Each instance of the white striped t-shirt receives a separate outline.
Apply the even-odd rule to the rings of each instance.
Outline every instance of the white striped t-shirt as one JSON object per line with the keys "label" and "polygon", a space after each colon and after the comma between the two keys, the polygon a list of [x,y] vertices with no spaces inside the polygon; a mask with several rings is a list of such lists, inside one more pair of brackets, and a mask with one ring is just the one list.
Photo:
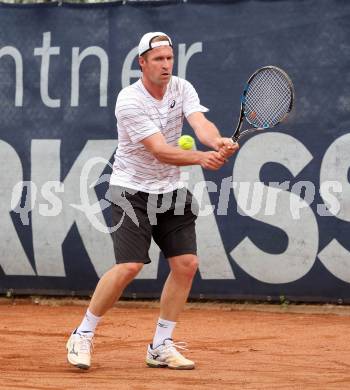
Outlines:
{"label": "white striped t-shirt", "polygon": [[169,145],[176,146],[178,139],[181,135],[184,116],[188,117],[192,112],[207,112],[207,108],[201,105],[197,93],[192,85],[187,80],[172,76],[164,96],[161,101],[152,97],[146,89],[140,79],[120,92],[117,99],[115,112],[117,120],[118,140],[118,147],[115,154],[115,159],[110,184],[121,186],[149,193],[166,193],[179,188],[180,167],[163,163],[157,160],[143,145],[140,141],[158,132],[162,133]]}

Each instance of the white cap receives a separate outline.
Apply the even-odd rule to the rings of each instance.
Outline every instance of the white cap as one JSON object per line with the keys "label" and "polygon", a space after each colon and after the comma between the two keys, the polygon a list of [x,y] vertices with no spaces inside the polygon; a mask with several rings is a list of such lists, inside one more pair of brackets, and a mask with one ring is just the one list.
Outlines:
{"label": "white cap", "polygon": [[[144,34],[139,43],[138,48],[138,52],[139,56],[140,56],[156,47],[164,46],[168,46],[172,47],[172,42],[169,36],[166,34],[162,32],[150,32],[145,34]],[[157,37],[160,36],[164,36],[168,38],[168,41],[151,42],[153,38]]]}

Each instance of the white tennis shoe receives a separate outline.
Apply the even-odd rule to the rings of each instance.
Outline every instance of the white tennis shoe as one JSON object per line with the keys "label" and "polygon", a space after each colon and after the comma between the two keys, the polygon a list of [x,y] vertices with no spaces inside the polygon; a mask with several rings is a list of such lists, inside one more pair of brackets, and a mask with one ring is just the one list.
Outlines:
{"label": "white tennis shoe", "polygon": [[74,366],[81,369],[89,369],[91,362],[91,354],[93,347],[93,332],[76,333],[76,329],[71,335],[66,345],[68,362]]}
{"label": "white tennis shoe", "polygon": [[176,348],[186,350],[186,343],[182,342],[174,343],[172,339],[166,339],[163,343],[155,348],[150,344],[148,347],[146,358],[146,364],[150,367],[158,368],[165,367],[172,368],[170,369],[187,370],[194,369],[196,364],[192,361],[184,357]]}

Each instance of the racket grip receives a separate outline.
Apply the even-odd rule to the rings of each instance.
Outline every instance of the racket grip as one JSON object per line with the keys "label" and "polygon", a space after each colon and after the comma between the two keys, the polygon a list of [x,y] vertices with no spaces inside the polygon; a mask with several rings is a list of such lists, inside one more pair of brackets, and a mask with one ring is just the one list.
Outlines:
{"label": "racket grip", "polygon": [[232,141],[235,143],[238,141],[239,137],[239,135],[235,135],[231,137]]}

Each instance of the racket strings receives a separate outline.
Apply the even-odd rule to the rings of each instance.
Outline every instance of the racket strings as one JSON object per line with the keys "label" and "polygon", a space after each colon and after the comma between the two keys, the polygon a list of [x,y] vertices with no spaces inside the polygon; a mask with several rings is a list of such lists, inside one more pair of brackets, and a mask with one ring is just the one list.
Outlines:
{"label": "racket strings", "polygon": [[285,98],[283,91],[278,83],[274,83],[274,80],[266,79],[254,84],[247,95],[246,108],[247,113],[252,112],[248,117],[257,127],[272,127],[282,119],[288,109],[289,103],[289,98],[287,104]]}
{"label": "racket strings", "polygon": [[249,120],[256,126],[261,127],[272,127],[280,121],[288,111],[290,99],[289,98],[289,92],[286,97],[284,91],[279,82],[272,78],[265,75],[263,75],[252,84],[247,94],[246,107],[246,112],[247,110]]}
{"label": "racket strings", "polygon": [[249,123],[256,127],[264,128],[273,127],[282,120],[290,110],[292,98],[292,89],[289,81],[282,72],[274,68],[265,68],[257,73],[248,86],[245,97],[244,104],[244,113]]}

